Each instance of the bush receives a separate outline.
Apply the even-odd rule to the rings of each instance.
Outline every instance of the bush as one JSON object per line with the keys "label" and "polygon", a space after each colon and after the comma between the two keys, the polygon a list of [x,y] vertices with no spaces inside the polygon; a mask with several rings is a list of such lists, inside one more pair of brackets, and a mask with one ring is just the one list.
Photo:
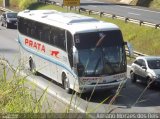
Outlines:
{"label": "bush", "polygon": [[20,0],[19,7],[21,9],[26,9],[32,4],[36,2],[36,0]]}

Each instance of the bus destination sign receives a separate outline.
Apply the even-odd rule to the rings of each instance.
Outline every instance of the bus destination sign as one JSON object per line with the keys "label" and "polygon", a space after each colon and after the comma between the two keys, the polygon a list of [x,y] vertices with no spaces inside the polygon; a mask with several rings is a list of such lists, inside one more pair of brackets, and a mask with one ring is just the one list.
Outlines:
{"label": "bus destination sign", "polygon": [[80,6],[80,0],[63,0],[63,5],[66,6]]}

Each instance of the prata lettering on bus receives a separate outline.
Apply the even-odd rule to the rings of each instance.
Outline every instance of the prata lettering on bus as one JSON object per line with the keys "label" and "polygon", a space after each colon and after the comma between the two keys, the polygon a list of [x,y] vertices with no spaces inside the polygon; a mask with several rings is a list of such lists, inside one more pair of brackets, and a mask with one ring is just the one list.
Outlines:
{"label": "prata lettering on bus", "polygon": [[[38,42],[30,40],[31,39],[25,38],[25,45],[29,46],[30,47],[45,53],[46,51],[45,46],[42,44]],[[55,57],[58,58],[60,57],[57,55],[59,55],[59,51],[56,51],[52,50],[50,55]]]}
{"label": "prata lettering on bus", "polygon": [[28,47],[34,48],[42,52],[43,52],[47,51],[45,50],[45,46],[42,44],[31,40],[27,38],[25,38],[25,45],[30,46]]}

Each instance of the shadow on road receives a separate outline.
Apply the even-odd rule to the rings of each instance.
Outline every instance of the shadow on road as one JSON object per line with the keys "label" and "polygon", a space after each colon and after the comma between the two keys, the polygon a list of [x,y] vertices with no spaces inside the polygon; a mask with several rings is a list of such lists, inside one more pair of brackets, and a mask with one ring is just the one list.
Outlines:
{"label": "shadow on road", "polygon": [[[138,100],[141,94],[144,90],[146,86],[144,84],[140,83],[138,83],[132,84],[130,80],[128,80],[127,83],[126,87],[122,89],[120,93],[117,97],[113,102],[113,105],[119,106],[120,107],[125,106],[126,108],[130,108],[131,106],[140,107],[160,106],[160,100],[159,102],[160,96],[160,89],[159,87],[155,87],[151,89],[147,89],[147,90],[142,97]],[[91,93],[87,93],[79,94],[79,97],[83,100],[91,102],[98,103],[109,104],[112,100],[116,92],[116,90],[105,90],[101,91],[95,91],[91,97]],[[62,85],[57,83],[51,79],[39,73],[37,74],[40,76],[41,76],[49,81],[50,81],[55,84],[61,87],[62,89]]]}
{"label": "shadow on road", "polygon": [[1,49],[0,47],[0,53],[10,53],[10,54],[14,53],[18,53],[19,51],[18,50],[10,49],[6,48],[5,50],[5,48]]}
{"label": "shadow on road", "polygon": [[[160,100],[159,102],[160,96],[160,88],[156,87],[155,87],[151,89],[147,89],[144,94],[143,94],[141,98],[140,97],[141,94],[144,90],[146,86],[143,84],[139,83],[133,84],[129,81],[128,80],[126,88],[122,89],[122,90],[118,96],[113,102],[115,102],[112,104],[119,106],[124,106],[129,107],[133,106],[140,107],[159,106],[160,106]],[[108,104],[112,101],[116,91],[110,91],[104,90],[106,91],[100,91],[94,92],[90,100],[90,96],[92,94],[87,93],[82,95],[81,98],[85,100],[89,100],[91,102],[101,103],[102,102],[105,100],[104,104]],[[139,100],[137,99],[140,98]]]}

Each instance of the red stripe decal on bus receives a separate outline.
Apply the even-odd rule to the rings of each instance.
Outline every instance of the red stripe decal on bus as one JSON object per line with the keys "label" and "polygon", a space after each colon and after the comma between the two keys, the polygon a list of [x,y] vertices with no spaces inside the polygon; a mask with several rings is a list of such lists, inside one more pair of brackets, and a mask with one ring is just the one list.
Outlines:
{"label": "red stripe decal on bus", "polygon": [[51,51],[51,55],[57,57],[55,58],[60,58],[58,57],[59,51]]}

